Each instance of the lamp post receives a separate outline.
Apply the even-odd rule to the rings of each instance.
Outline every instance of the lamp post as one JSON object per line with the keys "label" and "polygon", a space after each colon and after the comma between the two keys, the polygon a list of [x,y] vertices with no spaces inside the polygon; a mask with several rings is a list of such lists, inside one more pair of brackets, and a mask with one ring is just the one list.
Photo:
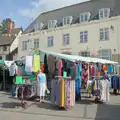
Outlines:
{"label": "lamp post", "polygon": [[114,49],[113,53],[114,51],[113,56],[113,60],[116,61],[116,49]]}

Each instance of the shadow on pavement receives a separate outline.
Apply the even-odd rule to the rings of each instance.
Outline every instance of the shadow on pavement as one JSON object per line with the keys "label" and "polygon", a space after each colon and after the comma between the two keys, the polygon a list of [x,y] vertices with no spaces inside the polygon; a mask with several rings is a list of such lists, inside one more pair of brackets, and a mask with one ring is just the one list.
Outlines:
{"label": "shadow on pavement", "polygon": [[50,103],[44,102],[46,103],[36,103],[36,105],[40,108],[41,108],[52,110],[56,110],[54,111],[59,110],[66,110],[53,105]]}
{"label": "shadow on pavement", "polygon": [[19,107],[21,107],[21,103],[13,102],[8,102],[10,103],[6,102],[3,102],[5,103],[0,103],[0,107],[3,108],[9,108],[13,109]]}
{"label": "shadow on pavement", "polygon": [[76,104],[94,104],[94,101],[92,100],[86,99],[82,99],[84,100],[77,101]]}
{"label": "shadow on pavement", "polygon": [[120,120],[120,106],[118,105],[113,105],[101,104],[103,105],[98,105],[97,111],[96,115],[95,120]]}

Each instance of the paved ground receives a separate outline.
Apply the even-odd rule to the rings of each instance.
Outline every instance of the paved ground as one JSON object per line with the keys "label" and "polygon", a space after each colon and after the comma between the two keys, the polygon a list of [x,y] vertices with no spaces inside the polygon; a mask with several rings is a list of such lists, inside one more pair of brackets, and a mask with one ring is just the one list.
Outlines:
{"label": "paved ground", "polygon": [[[40,104],[38,103],[33,103],[29,108],[25,109],[21,108],[20,103],[20,101],[15,99],[10,98],[9,94],[2,92],[0,92],[0,120],[54,120],[52,119],[57,120],[120,120],[120,96],[110,96],[110,102],[107,104],[95,104],[92,100],[87,98],[85,94],[84,96],[83,94],[82,101],[78,102],[75,107],[70,109],[71,110],[59,110],[55,107],[53,106],[49,103]],[[31,102],[28,103],[31,104]]]}

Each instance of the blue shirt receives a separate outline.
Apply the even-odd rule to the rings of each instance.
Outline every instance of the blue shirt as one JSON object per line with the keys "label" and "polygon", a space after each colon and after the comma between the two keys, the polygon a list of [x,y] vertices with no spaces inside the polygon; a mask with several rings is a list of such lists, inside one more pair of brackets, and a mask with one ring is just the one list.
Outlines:
{"label": "blue shirt", "polygon": [[38,80],[39,84],[45,84],[46,80],[46,78],[45,74],[38,74]]}

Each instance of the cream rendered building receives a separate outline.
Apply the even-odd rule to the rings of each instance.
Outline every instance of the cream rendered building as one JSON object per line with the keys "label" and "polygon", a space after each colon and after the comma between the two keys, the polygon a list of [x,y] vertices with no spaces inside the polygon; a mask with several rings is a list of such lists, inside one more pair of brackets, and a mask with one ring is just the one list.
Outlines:
{"label": "cream rendered building", "polygon": [[[99,19],[90,20],[90,16],[92,13],[87,10],[86,11],[84,10],[80,15],[79,20],[80,21],[73,24],[72,23],[68,24],[64,24],[65,22],[63,18],[63,25],[57,26],[57,23],[56,25],[53,17],[53,21],[56,26],[52,26],[51,28],[49,23],[50,18],[48,18],[48,27],[47,29],[43,29],[36,27],[38,28],[31,32],[31,31],[34,25],[38,25],[38,20],[40,20],[39,16],[36,20],[37,22],[32,23],[25,31],[20,38],[19,43],[18,54],[19,58],[24,57],[22,56],[30,55],[33,48],[38,48],[41,50],[55,52],[67,54],[72,54],[76,55],[89,56],[102,58],[116,61],[120,62],[120,17],[119,15],[115,15],[111,16],[110,13],[111,8],[109,9],[107,5],[107,2],[111,2],[108,0],[103,0],[106,1],[106,6],[104,5],[99,6],[96,11],[97,11],[99,15]],[[93,4],[97,5],[100,1],[103,2],[102,0],[98,1],[97,0],[93,0],[93,1],[86,2],[79,5],[83,5],[87,4],[88,5]],[[50,13],[42,13],[45,14],[52,14],[56,11],[50,11]],[[101,12],[99,11],[103,11],[102,18],[103,16],[105,17],[100,19]],[[87,14],[87,19],[83,20],[85,14]],[[57,11],[63,10],[61,9],[63,8],[56,10]],[[70,20],[74,21],[72,20],[74,19],[69,19],[65,18],[70,21]],[[68,8],[64,8],[62,9],[66,9]],[[116,1],[118,0],[113,0]]]}

